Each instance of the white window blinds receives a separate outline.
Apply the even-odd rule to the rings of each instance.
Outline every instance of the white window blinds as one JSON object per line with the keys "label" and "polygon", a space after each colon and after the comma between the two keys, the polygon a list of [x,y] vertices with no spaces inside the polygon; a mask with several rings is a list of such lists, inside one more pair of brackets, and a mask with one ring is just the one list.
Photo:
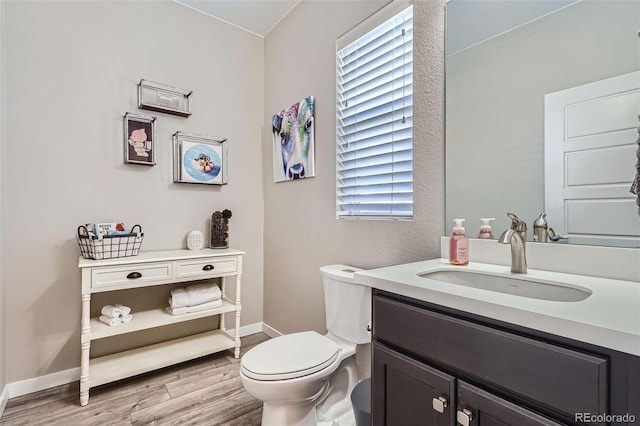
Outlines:
{"label": "white window blinds", "polygon": [[[411,218],[413,214],[412,96],[413,82],[413,7],[409,6],[397,13],[397,5],[393,15],[382,20],[379,13],[338,40],[337,58],[337,217]],[[354,41],[353,31],[361,32]],[[372,27],[371,19],[377,20]]]}

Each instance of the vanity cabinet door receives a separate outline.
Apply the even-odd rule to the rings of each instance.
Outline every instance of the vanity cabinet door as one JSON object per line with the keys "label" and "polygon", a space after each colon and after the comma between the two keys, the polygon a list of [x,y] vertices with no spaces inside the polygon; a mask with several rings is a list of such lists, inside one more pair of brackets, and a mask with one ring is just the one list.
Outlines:
{"label": "vanity cabinet door", "polygon": [[455,378],[392,350],[374,341],[373,345],[372,398],[372,426],[442,426],[455,424]]}
{"label": "vanity cabinet door", "polygon": [[458,379],[457,396],[457,406],[456,419],[458,423],[463,426],[558,426],[563,424],[552,420],[507,401]]}

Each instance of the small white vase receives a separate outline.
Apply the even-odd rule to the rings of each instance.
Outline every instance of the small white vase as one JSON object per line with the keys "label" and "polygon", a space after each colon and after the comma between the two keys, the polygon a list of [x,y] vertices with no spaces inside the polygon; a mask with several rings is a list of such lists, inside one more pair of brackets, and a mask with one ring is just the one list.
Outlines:
{"label": "small white vase", "polygon": [[190,250],[199,250],[203,248],[204,244],[204,237],[201,231],[194,230],[189,232],[187,236],[187,248]]}

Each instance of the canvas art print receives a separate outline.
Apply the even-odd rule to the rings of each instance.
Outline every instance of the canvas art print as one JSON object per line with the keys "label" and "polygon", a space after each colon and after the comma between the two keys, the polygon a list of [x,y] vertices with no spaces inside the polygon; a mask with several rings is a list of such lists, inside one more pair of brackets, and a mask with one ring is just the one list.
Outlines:
{"label": "canvas art print", "polygon": [[314,116],[314,96],[309,96],[272,117],[273,145],[273,167],[274,181],[278,182],[301,179],[315,176]]}

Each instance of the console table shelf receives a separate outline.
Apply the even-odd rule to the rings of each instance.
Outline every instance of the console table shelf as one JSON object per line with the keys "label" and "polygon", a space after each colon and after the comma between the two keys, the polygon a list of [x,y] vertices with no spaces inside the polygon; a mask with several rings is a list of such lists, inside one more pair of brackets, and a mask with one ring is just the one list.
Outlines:
{"label": "console table shelf", "polygon": [[221,330],[212,331],[184,337],[148,346],[96,358],[90,360],[91,382],[92,387],[118,380],[199,357],[235,347],[234,339]]}
{"label": "console table shelf", "polygon": [[[78,265],[82,273],[81,364],[80,391],[80,405],[88,404],[90,388],[202,356],[233,348],[235,357],[239,358],[240,344],[241,281],[243,252],[235,249],[205,249],[200,251],[180,250],[145,252],[133,257],[104,260],[88,260],[80,257]],[[222,305],[217,308],[173,316],[165,311],[166,305],[143,311],[132,311],[133,319],[129,322],[113,326],[109,326],[90,316],[92,294],[185,282],[187,286],[190,282],[218,277],[221,281]],[[219,329],[169,340],[154,344],[95,358],[90,358],[90,347],[92,341],[212,316],[220,316]],[[235,315],[235,328],[233,336],[226,329],[225,314]],[[226,285],[229,278],[235,278],[235,297],[231,298],[227,293]]]}
{"label": "console table shelf", "polygon": [[110,326],[102,322],[97,318],[91,318],[90,324],[91,330],[91,339],[94,340],[143,330],[177,323],[220,314],[235,311],[235,304],[227,299],[224,299],[221,307],[202,311],[177,315],[172,315],[159,308],[145,311],[140,311],[135,313],[135,321],[132,321],[114,326]]}

